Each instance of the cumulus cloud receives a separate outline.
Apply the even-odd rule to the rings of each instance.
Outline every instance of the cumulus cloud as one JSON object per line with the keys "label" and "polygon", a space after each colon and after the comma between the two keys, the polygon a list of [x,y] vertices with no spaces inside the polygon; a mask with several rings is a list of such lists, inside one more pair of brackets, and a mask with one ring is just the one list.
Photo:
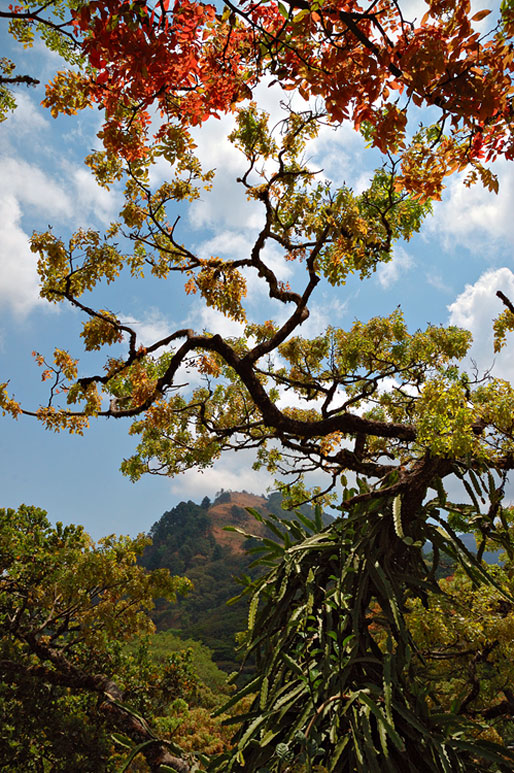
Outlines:
{"label": "cumulus cloud", "polygon": [[208,258],[213,256],[228,260],[248,259],[253,245],[252,240],[247,232],[240,230],[225,230],[217,233],[213,236],[197,245],[195,250],[198,255],[203,258]]}
{"label": "cumulus cloud", "polygon": [[[235,125],[234,116],[221,116],[220,121],[208,121],[193,131],[199,157],[205,169],[214,168],[217,172],[212,191],[193,203],[189,212],[190,223],[196,228],[208,227],[215,229],[255,229],[263,223],[263,206],[253,201],[247,202],[243,187],[237,181],[247,168],[247,160],[226,138]],[[338,184],[344,183],[359,189],[367,188],[372,172],[363,172],[363,161],[365,146],[363,138],[347,123],[337,128],[321,127],[318,136],[307,145],[306,152],[311,168],[319,170],[321,179],[328,178]],[[287,92],[269,79],[261,83],[254,91],[254,98],[261,110],[265,110],[269,115],[269,126],[273,127],[286,117],[288,104],[295,110],[316,109],[316,100],[305,101],[296,90]],[[265,162],[259,162],[269,171]]]}
{"label": "cumulus cloud", "polygon": [[168,336],[175,328],[172,322],[159,310],[155,308],[149,308],[140,319],[130,315],[129,316],[119,315],[122,322],[135,330],[138,336],[138,342],[144,346],[148,346]]}
{"label": "cumulus cloud", "polygon": [[507,266],[500,269],[485,271],[474,284],[467,284],[464,290],[448,308],[450,313],[449,322],[469,330],[473,336],[473,342],[469,356],[476,363],[481,374],[492,368],[492,376],[514,380],[514,362],[511,351],[508,346],[498,354],[493,353],[493,332],[492,323],[494,318],[503,310],[503,306],[495,294],[497,290],[502,290],[509,298],[514,298],[514,274]]}
{"label": "cumulus cloud", "polygon": [[[368,168],[370,163],[370,151],[366,149],[364,139],[353,127],[350,123],[344,123],[336,128],[326,126],[322,126],[317,137],[308,146],[308,156],[312,159],[310,167],[321,171],[323,176],[337,185],[346,184],[358,194],[369,187],[369,181],[373,175],[373,171]],[[381,159],[376,151],[377,166],[381,164]]]}
{"label": "cumulus cloud", "polygon": [[10,113],[7,120],[3,125],[0,147],[4,146],[11,138],[17,138],[31,136],[31,142],[33,142],[35,134],[49,128],[50,124],[39,105],[26,92],[18,91],[16,94],[16,99],[17,107],[14,112]]}
{"label": "cumulus cloud", "polygon": [[[216,231],[222,229],[226,230],[257,229],[263,222],[263,206],[254,201],[247,201],[244,187],[236,180],[243,175],[248,165],[247,158],[226,138],[235,126],[235,117],[231,115],[224,115],[218,120],[209,120],[193,130],[192,134],[197,145],[196,152],[202,163],[204,170],[215,169],[216,175],[211,191],[192,203],[188,213],[191,224],[196,228],[210,228]],[[263,83],[255,89],[254,96],[260,109],[269,112],[271,127],[284,115],[279,102],[285,93],[276,87],[268,88],[268,83]]]}
{"label": "cumulus cloud", "polygon": [[97,185],[90,174],[76,165],[67,167],[67,175],[49,174],[39,166],[18,157],[0,157],[0,257],[2,274],[0,278],[0,295],[4,300],[4,306],[19,314],[26,314],[43,303],[39,297],[35,255],[30,252],[27,225],[30,233],[35,228],[46,228],[47,222],[64,224],[72,228],[93,225],[99,221],[107,221],[114,211],[114,196]]}
{"label": "cumulus cloud", "polygon": [[257,471],[252,469],[252,465],[255,458],[255,452],[247,450],[242,450],[232,453],[228,452],[212,467],[201,471],[197,470],[190,470],[174,478],[171,487],[172,493],[182,499],[190,498],[199,501],[205,496],[212,497],[214,493],[222,488],[238,491],[245,490],[257,493],[264,493],[273,483],[272,476],[264,470]]}
{"label": "cumulus cloud", "polygon": [[261,207],[257,202],[247,202],[243,186],[236,180],[245,172],[246,158],[227,139],[227,135],[233,127],[234,120],[232,116],[223,116],[220,121],[207,121],[194,132],[198,155],[205,170],[216,169],[216,174],[211,191],[204,194],[192,203],[188,211],[188,218],[194,228],[228,229],[255,228],[262,222]]}
{"label": "cumulus cloud", "polygon": [[465,175],[456,176],[451,179],[442,201],[434,206],[434,216],[427,221],[427,231],[433,236],[442,240],[447,249],[459,244],[474,252],[483,253],[486,260],[492,255],[510,248],[514,237],[514,219],[512,215],[514,208],[514,181],[510,167],[510,162],[502,160],[496,162],[492,167],[499,177],[500,188],[497,196],[485,189],[478,183],[468,188],[464,184]]}
{"label": "cumulus cloud", "polygon": [[440,292],[449,294],[453,294],[452,289],[448,284],[447,280],[442,277],[440,273],[427,272],[425,275],[427,283],[433,287]]}
{"label": "cumulus cloud", "polygon": [[61,174],[48,174],[39,166],[15,157],[2,157],[0,161],[0,178],[3,182],[2,188],[17,199],[24,212],[59,221],[70,221],[74,227],[96,221],[106,222],[115,214],[116,195],[98,185],[89,171],[77,165],[67,164]]}
{"label": "cumulus cloud", "polygon": [[402,247],[396,246],[393,257],[390,262],[380,264],[377,269],[377,278],[382,288],[387,289],[394,284],[409,270],[414,266],[414,260]]}
{"label": "cumulus cloud", "polygon": [[244,325],[225,316],[222,313],[211,307],[202,306],[196,308],[194,304],[187,322],[196,330],[199,331],[203,329],[215,332],[225,338],[230,337],[239,337],[243,335],[244,331]]}
{"label": "cumulus cloud", "polygon": [[0,199],[0,301],[3,307],[8,307],[17,315],[27,315],[34,307],[42,305],[49,306],[39,296],[38,276],[36,270],[36,256],[30,251],[27,236],[20,225],[21,219],[21,210],[15,196],[5,193]]}
{"label": "cumulus cloud", "polygon": [[310,308],[310,314],[307,320],[298,328],[298,334],[306,338],[314,338],[324,334],[330,325],[336,325],[341,322],[341,318],[347,314],[352,302],[353,296],[349,294],[345,300],[333,295],[320,297],[319,302]]}
{"label": "cumulus cloud", "polygon": [[63,186],[36,166],[16,158],[1,158],[0,163],[0,177],[4,182],[4,188],[23,205],[27,205],[36,210],[39,215],[52,215],[59,218],[72,217],[73,209],[71,198]]}
{"label": "cumulus cloud", "polygon": [[[190,470],[174,478],[170,486],[172,494],[184,500],[190,498],[198,502],[205,496],[211,497],[222,488],[237,491],[244,490],[260,494],[274,488],[274,477],[264,469],[258,470],[251,469],[255,458],[255,452],[251,450],[241,450],[236,452],[226,452],[219,461],[210,468],[203,470]],[[307,486],[326,486],[329,481],[327,474],[319,473],[306,475]]]}
{"label": "cumulus cloud", "polygon": [[92,218],[105,224],[111,221],[116,213],[117,198],[116,193],[99,186],[89,170],[81,167],[75,167],[70,170],[70,181],[73,187],[73,194],[75,222],[83,224]]}

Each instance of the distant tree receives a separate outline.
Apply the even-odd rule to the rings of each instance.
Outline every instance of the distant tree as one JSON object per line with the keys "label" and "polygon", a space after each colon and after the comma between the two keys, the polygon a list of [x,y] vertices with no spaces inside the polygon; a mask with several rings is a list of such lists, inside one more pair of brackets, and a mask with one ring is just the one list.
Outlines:
{"label": "distant tree", "polygon": [[214,505],[227,503],[231,501],[231,493],[230,491],[226,491],[222,489],[216,496],[214,503]]}
{"label": "distant tree", "polygon": [[208,496],[205,496],[202,501],[201,504],[202,509],[208,510],[211,504],[211,502]]}
{"label": "distant tree", "polygon": [[[514,741],[514,598],[513,565],[510,559],[506,565],[490,567],[490,572],[496,584],[475,586],[459,566],[452,576],[440,581],[442,593],[431,593],[425,606],[416,598],[408,603],[407,623],[419,655],[413,662],[416,678],[423,682],[435,705],[441,710],[467,719],[476,736],[502,743],[511,748]],[[510,592],[511,598],[506,597],[505,591]]]}
{"label": "distant tree", "polygon": [[[494,567],[487,573],[454,532],[451,525],[464,525],[460,506],[444,502],[452,514],[444,532],[438,524],[441,499],[425,503],[426,515],[438,520],[419,524],[418,544],[404,531],[398,503],[377,502],[371,512],[366,499],[350,513],[324,527],[319,508],[312,519],[300,513],[290,520],[273,515],[259,516],[276,538],[253,537],[253,550],[262,554],[258,562],[268,571],[247,584],[244,594],[250,596],[249,629],[240,639],[244,655],[257,661],[254,676],[226,705],[251,697],[234,740],[234,748],[213,760],[209,771],[269,771],[285,773],[379,771],[378,759],[390,773],[446,771],[510,773],[513,763],[512,743],[513,693],[511,689],[514,622],[514,597],[512,579],[513,544],[508,534],[502,535],[510,559],[504,568]],[[453,578],[436,582],[439,559],[447,554],[461,567]],[[485,538],[489,522],[482,519],[478,551],[498,545],[498,534]],[[422,548],[426,541],[433,543],[434,557],[428,564]],[[509,531],[511,510],[495,510]],[[481,517],[465,506],[466,518],[476,525]]]}
{"label": "distant tree", "polygon": [[[182,636],[192,636],[208,645],[213,650],[216,661],[232,672],[237,666],[234,650],[235,634],[245,628],[247,616],[246,606],[227,607],[226,602],[238,592],[239,586],[234,579],[243,574],[254,574],[251,566],[252,558],[239,550],[234,551],[229,546],[220,544],[213,535],[211,518],[204,509],[192,502],[182,502],[166,513],[151,528],[153,543],[146,547],[139,561],[141,565],[152,569],[163,567],[174,573],[185,573],[193,584],[193,590],[175,604],[171,604],[162,599],[157,601],[151,616],[160,632],[170,628],[179,629]],[[239,523],[247,514],[238,505],[234,505]]]}
{"label": "distant tree", "polygon": [[194,668],[202,686],[208,688],[214,695],[229,695],[235,690],[227,684],[227,674],[219,669],[212,660],[212,651],[206,646],[195,640],[181,638],[169,631],[161,631],[148,637],[148,649],[153,662],[165,662],[171,653],[189,651],[193,653]]}
{"label": "distant tree", "polygon": [[232,518],[235,523],[240,522],[246,518],[246,514],[245,510],[241,506],[234,504],[231,508],[230,512]]}
{"label": "distant tree", "polygon": [[[172,765],[180,773],[190,769],[170,748],[170,743],[157,741],[145,720],[134,712],[134,696],[151,693],[149,683],[131,676],[133,668],[123,657],[122,644],[154,629],[147,613],[156,597],[174,598],[177,592],[185,592],[189,586],[188,580],[170,576],[166,569],[147,573],[136,565],[136,556],[141,553],[148,540],[107,537],[96,546],[80,526],[50,525],[43,510],[22,506],[17,511],[0,509],[0,758],[5,769],[10,771],[73,770],[96,773],[113,769],[113,732],[121,732],[129,746],[140,746],[151,771],[158,771],[160,764]],[[131,683],[133,692],[132,699],[126,685]],[[167,678],[162,672],[163,689]]]}
{"label": "distant tree", "polygon": [[164,567],[174,574],[181,573],[190,568],[198,554],[210,555],[214,547],[215,543],[211,533],[211,523],[210,518],[206,510],[193,502],[179,502],[172,510],[165,513],[152,527],[150,531],[152,542],[145,550],[140,563],[148,568]]}

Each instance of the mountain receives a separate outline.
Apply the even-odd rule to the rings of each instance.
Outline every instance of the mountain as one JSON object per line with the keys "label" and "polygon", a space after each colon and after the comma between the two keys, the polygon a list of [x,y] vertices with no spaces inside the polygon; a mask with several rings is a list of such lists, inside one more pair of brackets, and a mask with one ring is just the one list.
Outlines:
{"label": "mountain", "polygon": [[[475,536],[472,534],[459,534],[459,537],[467,549],[475,555],[477,551],[477,545]],[[499,559],[503,552],[504,551],[500,549],[495,551],[485,551],[483,555],[483,560],[489,564],[498,564],[496,563],[504,564]]]}
{"label": "mountain", "polygon": [[[193,581],[194,589],[174,605],[164,601],[158,602],[152,616],[158,630],[170,630],[182,636],[197,639],[213,649],[215,663],[229,670],[234,670],[237,665],[234,654],[235,634],[246,629],[248,606],[245,600],[227,607],[227,601],[241,591],[236,579],[244,574],[254,577],[257,570],[249,566],[254,558],[245,551],[252,543],[242,535],[224,530],[225,526],[236,526],[249,533],[261,536],[269,536],[266,527],[247,512],[246,508],[252,508],[263,514],[273,513],[283,518],[294,516],[281,508],[281,494],[274,493],[267,497],[241,492],[225,491],[221,490],[212,503],[206,497],[200,505],[191,501],[183,502],[164,514],[151,528],[152,545],[147,547],[139,562],[148,569],[167,568],[173,574],[186,576]],[[307,515],[312,512],[310,508],[302,507]],[[332,518],[324,514],[324,520],[328,523]]]}
{"label": "mountain", "polygon": [[[206,496],[200,505],[190,501],[180,503],[161,517],[151,528],[152,545],[147,547],[139,562],[148,569],[167,568],[173,574],[186,576],[192,580],[194,588],[188,595],[171,604],[163,600],[158,602],[152,616],[159,632],[169,630],[183,638],[191,637],[205,644],[213,650],[213,657],[218,666],[230,671],[237,668],[234,650],[236,633],[246,629],[248,606],[245,598],[228,607],[227,602],[242,590],[236,579],[244,574],[253,577],[258,570],[250,565],[254,557],[246,552],[253,542],[238,533],[225,531],[225,526],[235,526],[250,534],[273,537],[262,523],[249,514],[246,508],[252,508],[263,514],[272,513],[286,519],[295,515],[282,509],[282,496],[276,492],[267,497],[248,493],[220,490],[212,503]],[[438,576],[442,577],[453,573],[455,566],[449,557],[442,556]],[[472,553],[476,550],[474,536],[461,533],[460,538]],[[498,562],[499,552],[484,554],[484,559],[490,563]],[[307,515],[312,515],[312,508],[305,506],[299,509]],[[325,513],[322,518],[327,525],[333,518]]]}

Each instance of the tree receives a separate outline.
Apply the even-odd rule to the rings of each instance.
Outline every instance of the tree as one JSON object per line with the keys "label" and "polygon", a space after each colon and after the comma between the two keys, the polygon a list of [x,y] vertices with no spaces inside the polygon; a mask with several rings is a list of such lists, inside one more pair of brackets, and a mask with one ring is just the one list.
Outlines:
{"label": "tree", "polygon": [[[354,3],[230,4],[219,14],[213,6],[183,0],[174,6],[99,0],[80,6],[73,21],[90,69],[59,74],[48,88],[46,103],[55,115],[98,102],[106,112],[100,136],[104,146],[86,160],[102,186],[125,182],[125,204],[104,237],[92,229],[79,231],[66,243],[51,231],[33,235],[32,250],[38,255],[42,295],[53,303],[67,302],[86,315],[82,336],[86,352],[121,343],[125,353],[107,358],[103,372],[78,376],[78,360],[59,348],[50,359],[35,353],[45,380],[52,379],[49,402],[34,412],[19,405],[2,384],[0,403],[5,413],[34,415],[49,429],[82,432],[95,417],[134,418],[130,433],[141,436],[137,452],[121,467],[134,481],[145,472],[171,475],[212,464],[225,450],[257,448],[258,463],[293,479],[288,489],[294,502],[330,494],[340,482],[346,488],[339,521],[318,535],[318,525],[275,527],[287,540],[267,558],[280,561],[256,587],[248,644],[262,666],[253,687],[260,690],[229,766],[251,770],[308,757],[309,735],[317,730],[322,763],[337,770],[409,769],[466,770],[488,756],[503,770],[502,752],[463,738],[463,726],[433,712],[417,682],[408,682],[414,647],[404,621],[408,596],[424,599],[435,581],[420,552],[425,540],[461,559],[475,577],[485,579],[451,529],[442,537],[428,518],[444,523],[441,511],[478,522],[483,531],[507,543],[502,506],[505,476],[514,464],[512,431],[513,387],[504,381],[471,376],[458,369],[471,341],[465,330],[432,326],[410,334],[400,310],[307,340],[299,330],[323,281],[341,287],[353,274],[364,280],[391,257],[394,244],[418,231],[449,174],[468,169],[468,184],[480,181],[494,192],[498,182],[486,164],[500,156],[512,159],[511,40],[514,21],[512,3],[505,3],[492,31],[483,37],[474,27],[487,13],[471,16],[468,2],[431,2],[419,26],[407,22],[397,2],[363,7]],[[246,196],[261,206],[262,223],[249,254],[228,260],[198,254],[181,242],[174,207],[195,199],[210,186],[213,176],[195,155],[190,127],[230,109],[237,120],[229,139],[245,157],[248,166],[239,181]],[[240,338],[224,338],[219,332],[178,329],[144,347],[133,328],[109,310],[95,308],[93,292],[101,282],[112,283],[125,266],[135,278],[147,273],[162,280],[183,274],[186,293],[195,294],[207,305],[246,325]],[[361,194],[319,178],[307,161],[308,146],[324,122],[336,126],[349,120],[384,160]],[[310,102],[285,107],[281,125],[271,128],[266,113],[247,100],[256,84],[269,76]],[[284,317],[282,322],[245,319],[246,274],[260,280]],[[264,250],[270,243],[305,270],[293,289],[280,281]],[[453,475],[483,493],[483,501],[464,507],[447,499],[443,481]],[[388,618],[389,644],[385,654],[374,640],[369,611],[376,602]],[[514,306],[500,293],[505,309],[496,322],[496,344],[499,349],[514,326]],[[303,474],[321,469],[328,475],[327,487],[305,494]],[[152,164],[163,158],[169,163],[169,179],[154,191],[151,185]],[[192,390],[177,381],[183,364],[198,373],[203,385]],[[331,656],[337,659],[339,688],[327,695],[331,680],[324,679]],[[433,123],[414,129],[418,108],[430,106]],[[294,394],[302,407],[280,407],[279,395]],[[292,720],[296,698],[303,700],[299,727]],[[310,629],[314,601],[319,612],[317,633]],[[278,681],[270,688],[267,669],[273,662]],[[157,130],[149,118],[156,107],[162,115]],[[285,701],[278,721],[272,697]],[[297,694],[282,694],[295,675]],[[266,600],[253,627],[258,596]]]}
{"label": "tree", "polygon": [[[135,747],[140,744],[151,770],[158,770],[161,764],[172,764],[178,772],[190,769],[170,752],[171,743],[157,740],[145,720],[130,706],[151,693],[149,683],[137,679],[122,651],[122,644],[154,629],[147,613],[156,597],[174,598],[176,592],[185,592],[190,584],[185,578],[171,577],[165,569],[147,573],[136,565],[136,558],[149,540],[107,537],[95,546],[81,527],[56,525],[51,527],[43,510],[22,505],[18,511],[0,509],[0,617],[2,636],[0,642],[0,713],[2,717],[2,761],[12,770],[46,770],[50,764],[57,769],[93,771],[112,770],[112,734],[117,728]],[[160,671],[161,689],[165,691],[172,672]],[[173,698],[182,696],[172,689],[169,694]]]}
{"label": "tree", "polygon": [[[440,582],[443,592],[431,596],[427,608],[423,608],[416,599],[410,603],[407,621],[421,656],[416,662],[420,677],[426,684],[433,699],[447,711],[458,712],[476,725],[475,733],[511,745],[512,741],[512,716],[514,712],[514,697],[511,690],[513,605],[494,585],[475,587],[459,568],[455,575]],[[512,591],[512,562],[508,559],[505,565],[491,568],[492,575],[499,586]]]}
{"label": "tree", "polygon": [[[9,22],[9,31],[14,39],[22,44],[24,48],[31,47],[36,40],[42,40],[47,48],[60,54],[68,64],[84,66],[85,62],[81,54],[81,48],[71,25],[72,16],[71,9],[80,5],[69,0],[52,0],[42,3],[31,0],[24,0],[21,4],[9,6],[8,10],[0,10],[0,18]],[[16,108],[16,100],[13,92],[17,86],[35,86],[41,82],[30,74],[16,74],[16,63],[6,57],[0,57],[0,121],[5,120],[10,112]]]}
{"label": "tree", "polygon": [[[300,514],[291,521],[271,515],[263,519],[278,539],[259,540],[260,563],[271,568],[244,589],[251,596],[248,629],[242,643],[246,657],[253,656],[258,662],[254,679],[227,702],[225,709],[250,693],[252,699],[234,739],[234,749],[213,760],[210,771],[225,771],[380,771],[509,771],[512,766],[509,726],[514,706],[510,701],[508,653],[512,598],[510,577],[500,572],[486,573],[439,512],[446,508],[451,522],[460,517],[460,506],[446,501],[443,495],[428,502],[409,520],[399,502],[376,498],[355,503],[346,515],[324,529],[319,508],[314,519]],[[446,553],[462,566],[461,592],[445,595],[436,581],[439,555]],[[460,663],[432,667],[431,657],[450,655],[448,648]],[[490,522],[467,506],[466,517],[486,527]],[[451,626],[451,615],[459,615],[472,596],[474,600],[457,626]],[[429,564],[422,546],[431,542],[436,559]],[[491,720],[504,720],[503,737],[494,730]],[[512,557],[510,538],[495,531],[493,543],[502,535]],[[467,632],[473,640],[463,645]],[[480,685],[485,676],[493,682]]]}

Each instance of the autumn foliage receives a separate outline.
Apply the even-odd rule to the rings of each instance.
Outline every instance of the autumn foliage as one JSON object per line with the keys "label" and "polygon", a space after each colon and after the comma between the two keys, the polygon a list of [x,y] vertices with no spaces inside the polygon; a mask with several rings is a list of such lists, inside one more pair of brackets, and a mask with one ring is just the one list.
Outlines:
{"label": "autumn foliage", "polygon": [[[471,342],[468,331],[433,325],[410,333],[399,309],[307,338],[302,330],[322,285],[343,287],[351,277],[365,280],[393,256],[394,245],[418,232],[450,173],[467,172],[465,184],[481,183],[493,193],[499,186],[490,162],[513,158],[513,5],[505,0],[497,16],[484,10],[472,15],[469,1],[429,0],[421,20],[410,20],[398,2],[227,2],[223,9],[199,2],[93,0],[73,6],[69,25],[40,20],[60,34],[69,33],[82,57],[79,69],[58,73],[48,87],[44,103],[55,116],[95,105],[103,111],[100,146],[85,158],[100,186],[124,186],[124,205],[105,233],[81,228],[66,241],[51,230],[33,235],[30,248],[37,257],[41,296],[51,303],[68,303],[86,317],[81,335],[86,353],[112,348],[101,369],[83,372],[83,363],[57,346],[52,356],[34,354],[51,395],[39,410],[20,405],[0,383],[0,409],[16,418],[22,413],[36,417],[49,429],[83,432],[95,417],[132,418],[130,432],[140,440],[135,453],[121,467],[133,481],[145,473],[170,475],[211,466],[226,450],[255,449],[256,467],[265,466],[296,501],[342,495],[337,522],[325,530],[319,520],[286,525],[269,518],[266,525],[284,544],[265,543],[269,573],[253,585],[246,645],[260,664],[253,686],[257,695],[237,737],[237,751],[220,770],[293,770],[314,760],[339,772],[379,770],[452,771],[512,769],[509,750],[476,743],[459,712],[439,713],[409,667],[416,650],[406,624],[407,601],[440,592],[421,549],[426,541],[459,561],[474,582],[492,583],[480,560],[487,539],[509,549],[510,531],[502,502],[508,472],[514,468],[514,387],[506,381],[460,369]],[[211,190],[216,171],[204,168],[193,138],[195,127],[231,112],[234,124],[227,139],[239,152],[245,168],[236,182],[261,215],[247,251],[221,258],[182,241],[178,212]],[[136,282],[147,276],[165,281],[177,276],[188,296],[242,325],[238,336],[222,336],[218,330],[178,328],[143,346],[134,326],[94,299],[98,286],[115,283],[123,270]],[[364,191],[327,179],[309,163],[309,151],[324,125],[337,129],[346,122],[361,134],[378,166]],[[276,311],[275,320],[247,319],[247,285],[260,282]],[[256,102],[257,87],[275,86],[284,98],[282,118],[275,126]],[[514,327],[514,304],[499,290],[504,310],[494,325],[497,351]],[[384,651],[369,630],[369,610],[378,601],[389,635]],[[478,560],[467,552],[451,524],[481,536]],[[466,492],[468,504],[450,501],[444,485],[452,475]],[[20,41],[31,14],[25,8],[10,10]],[[306,492],[304,474],[324,472],[327,486]],[[290,285],[280,279],[276,260],[295,266]],[[167,179],[155,185],[154,164],[166,162]],[[269,246],[280,254],[269,259]]]}
{"label": "autumn foliage", "polygon": [[[80,361],[61,349],[36,358],[51,389],[48,403],[31,412],[49,428],[83,432],[93,416],[134,417],[131,432],[141,438],[137,453],[122,466],[134,480],[146,471],[170,474],[213,463],[225,449],[258,448],[258,462],[274,472],[293,471],[300,484],[303,472],[320,467],[331,476],[330,490],[345,469],[376,477],[393,495],[407,488],[412,478],[449,473],[454,458],[510,468],[509,402],[513,388],[504,382],[473,383],[452,364],[465,355],[471,339],[464,331],[432,327],[409,334],[400,312],[354,324],[349,330],[331,329],[313,341],[299,335],[320,282],[342,287],[352,275],[365,279],[391,258],[395,242],[417,233],[450,172],[468,169],[467,185],[479,180],[492,191],[498,184],[488,162],[512,155],[512,12],[507,3],[491,26],[487,11],[471,15],[468,3],[429,3],[420,22],[407,20],[397,3],[383,2],[366,7],[353,3],[229,3],[222,12],[207,4],[186,2],[152,4],[96,0],[72,10],[71,28],[84,58],[81,69],[59,73],[47,89],[46,104],[55,115],[96,103],[106,116],[99,137],[103,144],[85,159],[101,186],[124,185],[125,203],[104,236],[94,229],[79,229],[67,242],[51,231],[33,234],[31,248],[38,260],[42,296],[52,303],[68,302],[87,317],[81,334],[86,352],[115,348],[100,374],[79,376]],[[199,255],[180,239],[176,210],[210,191],[216,171],[202,168],[191,129],[226,112],[234,113],[234,128],[227,139],[240,151],[248,168],[238,181],[248,199],[261,205],[262,225],[247,256]],[[137,280],[147,275],[163,280],[182,275],[185,293],[246,327],[240,339],[223,339],[214,331],[176,330],[144,347],[135,330],[107,308],[95,308],[92,295],[100,283],[112,284],[125,268]],[[305,156],[322,125],[336,126],[348,120],[384,158],[364,192],[320,179]],[[301,100],[298,106],[285,106],[283,122],[272,128],[267,114],[250,98],[259,84],[274,82]],[[248,277],[255,277],[287,316],[286,322],[248,320],[245,306]],[[305,273],[292,287],[280,280],[264,254],[270,243]],[[506,309],[496,324],[497,346],[501,348],[514,321],[509,299],[502,298]],[[190,390],[174,387],[183,365],[196,370],[204,385]],[[2,383],[1,408],[15,417],[23,410]],[[297,393],[301,406],[278,408],[277,397],[283,389]],[[156,187],[151,184],[152,165],[165,161],[168,178]],[[396,445],[391,465],[383,456],[392,439]],[[382,388],[385,379],[396,379],[398,391]],[[265,362],[272,352],[279,356],[278,366]],[[295,469],[295,459],[309,460]]]}
{"label": "autumn foliage", "polygon": [[[196,2],[163,2],[156,4],[97,0],[83,5],[77,12],[73,22],[91,69],[89,77],[60,74],[49,87],[46,103],[54,111],[70,111],[92,101],[105,109],[107,119],[102,135],[106,147],[130,160],[143,155],[145,142],[164,137],[170,120],[191,126],[231,109],[248,97],[261,78],[278,80],[284,88],[298,91],[305,98],[321,98],[329,120],[335,124],[348,120],[367,131],[372,143],[383,152],[401,152],[402,161],[398,184],[423,196],[439,196],[443,178],[453,171],[503,155],[512,159],[511,109],[513,56],[509,41],[513,21],[506,7],[503,22],[486,35],[475,26],[488,18],[488,10],[471,15],[469,2],[430,2],[418,25],[405,19],[398,4],[389,2],[373,3],[369,8],[356,2],[241,3],[218,13],[213,5]],[[411,131],[416,119],[412,107],[436,107],[441,117],[438,137]],[[161,114],[161,126],[152,139],[151,116],[156,108]]]}

